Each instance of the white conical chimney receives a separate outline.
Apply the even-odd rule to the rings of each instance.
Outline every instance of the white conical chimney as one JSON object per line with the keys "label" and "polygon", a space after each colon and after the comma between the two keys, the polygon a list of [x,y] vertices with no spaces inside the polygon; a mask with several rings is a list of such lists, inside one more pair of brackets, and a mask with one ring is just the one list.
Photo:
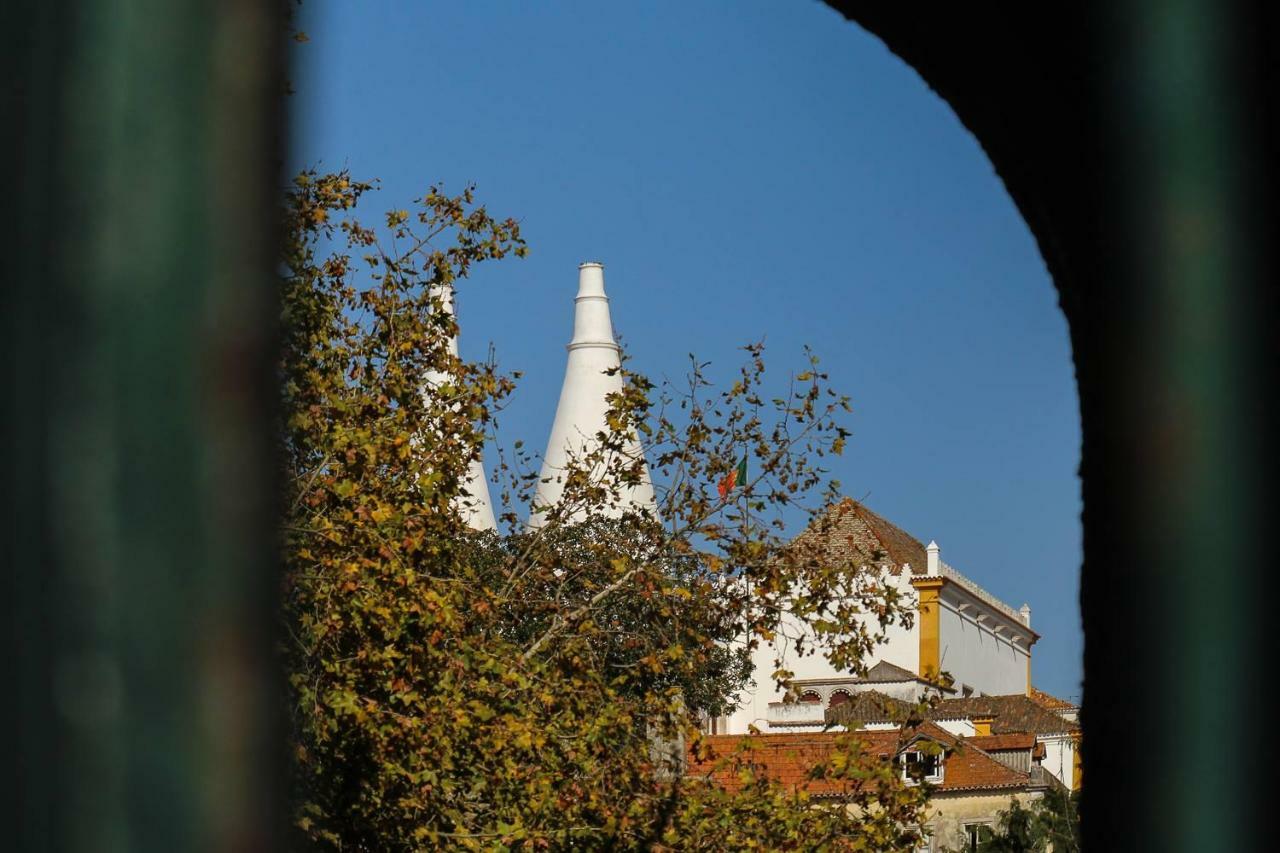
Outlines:
{"label": "white conical chimney", "polygon": [[[620,367],[620,350],[614,338],[608,299],[605,293],[602,263],[588,262],[580,265],[578,293],[575,301],[574,334],[569,344],[566,372],[533,504],[530,526],[536,529],[544,523],[544,509],[557,505],[563,491],[562,475],[571,457],[579,457],[590,449],[596,434],[606,430],[607,394],[622,390],[623,380],[620,374],[607,372]],[[620,514],[629,506],[655,510],[656,502],[646,468],[644,479],[639,485],[624,490],[620,507],[609,515]],[[628,452],[638,457],[643,453],[637,442]]]}
{"label": "white conical chimney", "polygon": [[[462,485],[467,497],[458,497],[456,505],[466,526],[478,531],[498,529],[489,493],[482,457],[472,461],[466,479]],[[437,286],[431,293],[439,297],[446,312],[454,314],[454,295],[452,286]],[[430,371],[424,379],[428,392],[442,384],[448,378],[442,372]],[[457,335],[449,340],[449,353],[456,357],[459,351]]]}

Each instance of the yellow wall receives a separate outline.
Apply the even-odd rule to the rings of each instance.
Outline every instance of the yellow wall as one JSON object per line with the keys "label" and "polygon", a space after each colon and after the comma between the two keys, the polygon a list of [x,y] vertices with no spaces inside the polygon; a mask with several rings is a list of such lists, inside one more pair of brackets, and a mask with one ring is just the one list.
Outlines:
{"label": "yellow wall", "polygon": [[940,616],[939,593],[944,583],[944,579],[937,577],[925,577],[915,579],[911,582],[918,594],[918,598],[919,674],[921,678],[932,681],[938,678],[940,671]]}
{"label": "yellow wall", "polygon": [[1073,746],[1072,790],[1080,790],[1082,779],[1082,767],[1081,738],[1079,732],[1072,734]]}

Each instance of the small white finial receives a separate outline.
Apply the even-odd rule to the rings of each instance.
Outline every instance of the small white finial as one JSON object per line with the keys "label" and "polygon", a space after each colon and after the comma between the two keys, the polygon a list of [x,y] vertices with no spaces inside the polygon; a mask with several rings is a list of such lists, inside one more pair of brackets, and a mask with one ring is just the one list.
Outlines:
{"label": "small white finial", "polygon": [[940,575],[940,549],[936,541],[931,541],[926,549],[927,555],[927,570],[926,574],[929,576],[936,576]]}
{"label": "small white finial", "polygon": [[1027,603],[1024,603],[1020,609],[1020,612],[1022,620],[1027,627],[1030,627],[1031,621],[1031,609]]}

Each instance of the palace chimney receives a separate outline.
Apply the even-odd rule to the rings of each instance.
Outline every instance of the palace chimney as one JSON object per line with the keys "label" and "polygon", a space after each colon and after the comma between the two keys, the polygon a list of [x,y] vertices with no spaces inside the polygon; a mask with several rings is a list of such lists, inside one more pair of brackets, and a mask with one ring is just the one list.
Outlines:
{"label": "palace chimney", "polygon": [[[477,456],[471,463],[462,488],[464,494],[455,499],[455,506],[468,527],[478,531],[497,530],[496,519],[489,493],[486,475],[481,456]],[[451,285],[434,288],[433,294],[439,297],[446,312],[454,314],[454,292]],[[425,384],[428,392],[440,386],[448,378],[443,374],[432,370],[426,375]],[[459,351],[457,335],[450,339],[448,347],[450,354],[456,357]]]}
{"label": "palace chimney", "polygon": [[[568,345],[567,367],[532,509],[529,526],[536,529],[545,523],[547,510],[558,504],[564,491],[564,474],[571,460],[580,458],[595,446],[596,434],[607,430],[606,417],[609,407],[606,396],[623,389],[623,377],[616,371],[620,366],[620,349],[614,337],[609,304],[604,287],[603,264],[587,261],[579,266],[578,292],[575,301],[573,337]],[[655,497],[646,466],[641,483],[620,489],[618,506],[610,508],[604,515],[616,517],[629,509],[655,510]],[[632,442],[625,452],[632,459],[642,457],[639,442]],[[580,512],[569,519],[580,520]]]}

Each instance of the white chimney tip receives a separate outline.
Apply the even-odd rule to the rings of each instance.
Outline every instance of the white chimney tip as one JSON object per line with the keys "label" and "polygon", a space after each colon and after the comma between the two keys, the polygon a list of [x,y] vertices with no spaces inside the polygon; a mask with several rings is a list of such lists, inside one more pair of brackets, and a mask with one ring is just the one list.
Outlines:
{"label": "white chimney tip", "polygon": [[927,553],[927,565],[926,574],[929,576],[937,576],[941,574],[940,563],[940,549],[936,542],[931,540],[926,549]]}
{"label": "white chimney tip", "polygon": [[603,271],[603,265],[595,262],[587,262],[579,265],[579,278],[577,299],[599,299],[606,298]]}
{"label": "white chimney tip", "polygon": [[1019,611],[1022,617],[1022,620],[1026,626],[1030,627],[1031,615],[1031,609],[1027,603],[1024,603]]}

